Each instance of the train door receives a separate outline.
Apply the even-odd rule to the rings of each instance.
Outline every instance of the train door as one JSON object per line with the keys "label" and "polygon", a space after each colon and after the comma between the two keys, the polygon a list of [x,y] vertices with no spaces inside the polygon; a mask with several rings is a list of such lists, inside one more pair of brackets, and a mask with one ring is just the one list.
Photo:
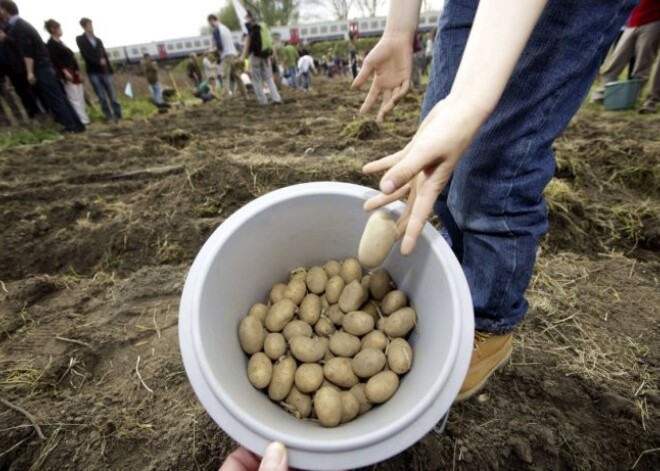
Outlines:
{"label": "train door", "polygon": [[350,36],[356,39],[359,38],[359,25],[358,21],[351,21],[349,24],[349,32]]}
{"label": "train door", "polygon": [[291,28],[290,31],[290,44],[294,45],[294,46],[299,44],[300,38],[299,29],[297,28]]}
{"label": "train door", "polygon": [[157,46],[158,54],[159,58],[165,60],[163,59],[167,59],[168,54],[167,52],[166,45],[164,44],[158,44]]}

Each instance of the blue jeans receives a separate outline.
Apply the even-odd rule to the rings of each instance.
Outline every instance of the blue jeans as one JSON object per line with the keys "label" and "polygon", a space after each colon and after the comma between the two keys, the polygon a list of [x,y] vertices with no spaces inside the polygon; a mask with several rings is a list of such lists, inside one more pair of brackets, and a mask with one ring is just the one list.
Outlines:
{"label": "blue jeans", "polygon": [[288,68],[288,71],[291,88],[296,89],[298,85],[297,80],[297,70],[296,66],[292,66]]}
{"label": "blue jeans", "polygon": [[[555,166],[552,144],[578,110],[594,79],[610,44],[636,4],[636,0],[550,0],[495,110],[482,128],[456,168],[451,181],[440,196],[435,209],[442,222],[442,232],[461,263],[473,297],[476,329],[497,334],[509,333],[520,323],[529,306],[523,295],[532,275],[538,243],[548,229],[547,212],[543,190],[554,174]],[[449,94],[468,38],[479,0],[446,0],[439,25],[430,80],[422,108],[422,119],[441,100]],[[483,70],[483,79],[488,81],[488,70]]]}
{"label": "blue jeans", "polygon": [[164,104],[163,95],[161,86],[159,82],[157,82],[153,84],[149,84],[149,87],[151,94],[153,102],[157,105],[161,105]]}
{"label": "blue jeans", "polygon": [[[113,79],[111,74],[89,74],[89,79],[95,92],[99,99],[101,107],[105,117],[108,121],[112,120],[114,113],[114,117],[117,121],[122,118],[122,112],[121,105],[118,103],[114,86]],[[112,107],[112,113],[111,111],[110,104]]]}
{"label": "blue jeans", "polygon": [[308,90],[310,86],[311,81],[310,78],[310,72],[302,72],[302,87],[304,90]]}
{"label": "blue jeans", "polygon": [[43,105],[47,107],[57,122],[63,126],[66,132],[81,132],[85,130],[85,127],[70,103],[63,88],[61,83],[52,67],[34,68],[34,74],[37,80],[34,88]]}

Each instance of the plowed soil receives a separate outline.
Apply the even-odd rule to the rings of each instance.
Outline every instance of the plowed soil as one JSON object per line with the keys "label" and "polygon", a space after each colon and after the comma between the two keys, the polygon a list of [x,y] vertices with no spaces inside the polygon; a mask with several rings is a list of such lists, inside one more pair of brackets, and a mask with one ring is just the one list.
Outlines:
{"label": "plowed soil", "polygon": [[[360,173],[361,164],[400,149],[415,132],[421,95],[409,95],[385,126],[356,114],[363,95],[348,91],[348,83],[318,80],[316,91],[285,95],[285,105],[265,108],[234,101],[186,108],[145,120],[91,128],[86,134],[36,146],[7,149],[0,154],[0,396],[0,470],[55,469],[95,470],[100,469],[217,469],[224,456],[236,446],[208,416],[198,403],[183,371],[177,340],[178,304],[187,269],[206,238],[236,209],[268,191],[299,182],[332,180],[374,185],[377,181]],[[557,144],[558,172],[547,191],[552,229],[543,244],[529,296],[532,308],[516,336],[512,361],[495,375],[478,398],[452,408],[445,434],[431,433],[404,453],[369,469],[391,470],[576,469],[660,469],[660,350],[660,118],[627,113],[607,113],[588,107],[583,109]],[[29,416],[6,405],[21,407]]]}

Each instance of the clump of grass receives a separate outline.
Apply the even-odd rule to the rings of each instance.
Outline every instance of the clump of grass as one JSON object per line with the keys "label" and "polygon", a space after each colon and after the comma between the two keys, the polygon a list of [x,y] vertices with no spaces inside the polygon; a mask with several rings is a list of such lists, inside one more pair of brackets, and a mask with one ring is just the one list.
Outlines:
{"label": "clump of grass", "polygon": [[12,127],[0,132],[0,149],[7,149],[23,145],[31,145],[38,144],[42,142],[55,140],[60,138],[60,135],[54,126],[45,126],[43,127],[24,127],[26,128]]}

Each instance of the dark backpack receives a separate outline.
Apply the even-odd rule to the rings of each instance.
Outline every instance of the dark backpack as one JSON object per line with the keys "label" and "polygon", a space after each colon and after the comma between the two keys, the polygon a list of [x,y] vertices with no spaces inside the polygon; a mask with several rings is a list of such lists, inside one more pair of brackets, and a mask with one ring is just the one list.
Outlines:
{"label": "dark backpack", "polygon": [[[249,26],[250,44],[250,52],[257,57],[266,58],[270,57],[272,54],[272,40],[269,41],[270,35],[265,24],[261,24],[254,22]],[[263,27],[267,30],[262,31]]]}

